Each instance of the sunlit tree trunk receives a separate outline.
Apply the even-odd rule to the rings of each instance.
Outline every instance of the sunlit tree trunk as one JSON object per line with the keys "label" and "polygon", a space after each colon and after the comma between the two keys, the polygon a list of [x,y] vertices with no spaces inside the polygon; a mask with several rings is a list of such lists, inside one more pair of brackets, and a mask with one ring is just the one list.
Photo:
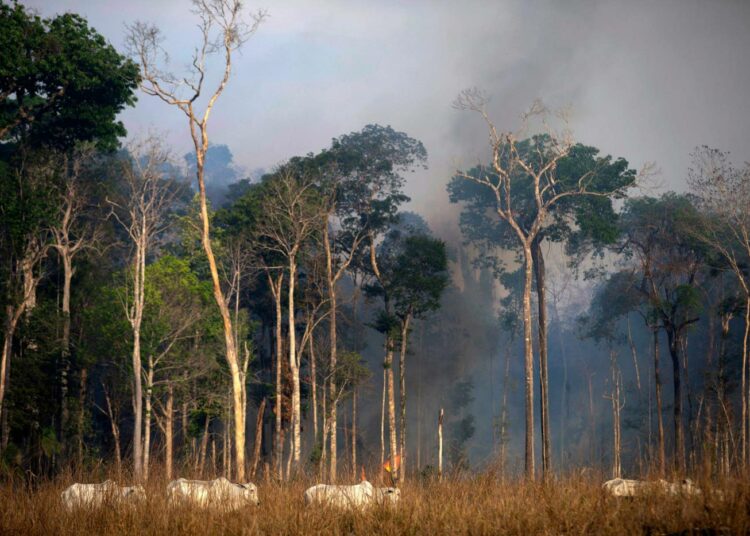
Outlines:
{"label": "sunlit tree trunk", "polygon": [[295,301],[294,297],[296,278],[296,253],[292,253],[289,257],[288,313],[289,339],[289,363],[292,376],[292,420],[293,464],[296,470],[300,462],[301,454],[301,399],[299,367],[296,344],[295,311]]}
{"label": "sunlit tree trunk", "polygon": [[524,272],[525,276],[523,294],[524,353],[525,383],[525,470],[528,477],[533,478],[535,474],[534,426],[533,383],[534,379],[533,366],[533,355],[531,297],[533,278],[533,259],[530,244],[524,244]]}
{"label": "sunlit tree trunk", "polygon": [[274,399],[275,411],[275,464],[277,475],[280,481],[283,477],[283,465],[282,461],[283,451],[282,428],[283,403],[282,396],[282,361],[283,357],[282,336],[282,319],[281,296],[281,288],[283,281],[283,273],[274,279],[269,273],[269,282],[274,297],[276,322],[275,327],[276,361],[275,400]]}
{"label": "sunlit tree trunk", "polygon": [[395,402],[394,383],[393,363],[394,343],[390,336],[386,335],[386,355],[384,365],[386,371],[388,387],[388,394],[387,398],[388,414],[389,439],[391,474],[394,482],[398,482],[400,477],[400,473],[397,462],[398,449],[397,436],[397,428]]}
{"label": "sunlit tree trunk", "polygon": [[381,409],[380,436],[380,466],[382,467],[385,462],[385,413],[387,389],[387,373],[384,366],[383,371],[382,386]]}

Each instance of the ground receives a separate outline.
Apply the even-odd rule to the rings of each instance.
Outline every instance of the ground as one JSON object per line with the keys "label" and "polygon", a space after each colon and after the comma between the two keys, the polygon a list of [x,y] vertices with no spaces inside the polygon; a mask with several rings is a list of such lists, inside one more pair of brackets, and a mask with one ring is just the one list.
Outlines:
{"label": "ground", "polygon": [[258,481],[261,506],[227,514],[184,507],[174,508],[167,505],[165,494],[166,480],[154,479],[147,484],[148,501],[138,507],[69,513],[61,509],[60,492],[75,479],[69,477],[34,485],[17,480],[0,484],[0,534],[38,534],[42,535],[109,534],[177,535],[188,534],[364,534],[427,534],[434,536],[441,534],[651,534],[750,534],[750,488],[744,479],[737,478],[710,485],[705,480],[699,483],[704,493],[697,498],[656,496],[633,499],[617,499],[607,496],[601,489],[601,478],[591,476],[561,478],[544,484],[502,480],[486,474],[449,479],[442,482],[414,481],[403,484],[401,505],[395,509],[376,509],[362,513],[304,508],[303,491],[314,482],[307,479],[281,485]]}

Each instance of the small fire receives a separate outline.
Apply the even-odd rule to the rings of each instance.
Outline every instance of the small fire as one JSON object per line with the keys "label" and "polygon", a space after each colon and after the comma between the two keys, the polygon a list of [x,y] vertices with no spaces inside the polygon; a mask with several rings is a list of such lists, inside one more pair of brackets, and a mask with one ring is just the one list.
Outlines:
{"label": "small fire", "polygon": [[391,473],[395,469],[397,472],[400,468],[401,462],[401,456],[397,454],[393,457],[395,462],[392,467],[390,458],[386,460],[384,464],[383,463],[383,468],[386,472]]}

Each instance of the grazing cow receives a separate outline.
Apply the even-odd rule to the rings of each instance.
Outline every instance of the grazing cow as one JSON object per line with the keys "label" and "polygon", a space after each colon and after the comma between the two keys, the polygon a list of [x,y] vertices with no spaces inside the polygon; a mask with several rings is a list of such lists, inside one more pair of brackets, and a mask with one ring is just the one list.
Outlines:
{"label": "grazing cow", "polygon": [[320,484],[307,489],[304,494],[305,504],[309,506],[315,504],[325,505],[342,508],[351,508],[364,509],[375,504],[382,504],[395,505],[400,499],[400,490],[392,487],[382,488],[374,488],[370,482],[365,480],[356,485],[330,485]]}
{"label": "grazing cow", "polygon": [[655,481],[646,481],[623,479],[619,478],[607,481],[603,485],[603,489],[616,497],[633,497],[650,493],[664,493],[670,495],[678,495],[695,496],[701,494],[701,490],[694,485],[690,479],[685,479],[678,483],[671,483],[662,479]]}
{"label": "grazing cow", "polygon": [[239,484],[232,483],[225,478],[221,477],[211,481],[187,480],[182,478],[173,481],[166,487],[170,503],[188,502],[203,507],[213,507],[231,511],[237,510],[248,505],[259,505],[257,487],[253,483]]}
{"label": "grazing cow", "polygon": [[69,510],[85,507],[90,508],[96,508],[106,505],[115,506],[124,503],[132,504],[146,499],[145,489],[141,486],[119,486],[111,480],[98,484],[84,484],[76,483],[70,486],[61,493],[61,497],[64,507]]}

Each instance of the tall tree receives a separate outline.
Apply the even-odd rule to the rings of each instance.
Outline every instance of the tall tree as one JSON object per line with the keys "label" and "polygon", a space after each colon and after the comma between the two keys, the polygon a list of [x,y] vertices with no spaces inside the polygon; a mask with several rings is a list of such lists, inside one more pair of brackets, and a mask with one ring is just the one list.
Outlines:
{"label": "tall tree", "polygon": [[[242,482],[245,478],[245,430],[241,365],[235,339],[230,310],[224,294],[211,239],[206,186],[204,178],[205,158],[209,148],[208,121],[215,104],[227,86],[231,75],[233,54],[251,37],[265,17],[265,13],[260,11],[252,15],[250,25],[243,21],[243,6],[241,0],[193,0],[194,11],[200,19],[199,28],[202,35],[202,40],[193,58],[190,76],[181,79],[170,74],[158,66],[161,49],[161,32],[157,27],[138,22],[129,27],[128,41],[132,54],[139,59],[141,70],[141,88],[146,94],[157,97],[167,104],[177,107],[187,118],[196,158],[196,175],[199,189],[202,226],[201,240],[207,257],[214,290],[214,297],[222,317],[226,350],[226,359],[232,378],[232,385],[236,464],[236,478]],[[223,54],[223,73],[217,86],[210,95],[201,113],[197,108],[199,98],[204,94],[208,57],[218,53]],[[187,93],[182,93],[181,88],[187,88]],[[214,35],[214,28],[218,29],[218,35]]]}
{"label": "tall tree", "polygon": [[179,191],[173,182],[163,176],[162,171],[168,159],[167,153],[160,147],[157,140],[151,138],[131,148],[132,157],[121,162],[125,188],[123,204],[111,200],[113,215],[125,230],[131,242],[132,253],[128,277],[131,281],[131,290],[124,304],[126,314],[131,327],[133,340],[131,360],[133,374],[134,420],[133,447],[134,475],[139,480],[144,477],[142,430],[143,406],[141,336],[146,294],[146,265],[149,251],[169,223],[167,214]]}
{"label": "tall tree", "polygon": [[[406,364],[408,349],[408,340],[412,321],[421,318],[440,307],[440,298],[449,281],[445,243],[440,240],[413,230],[395,228],[387,235],[379,250],[377,263],[380,269],[380,276],[364,288],[370,297],[379,296],[389,305],[391,319],[384,310],[379,321],[382,328],[390,330],[396,329],[396,334],[386,332],[386,336],[394,338],[394,342],[400,342],[399,363],[399,447],[391,451],[392,473],[395,479],[404,477],[406,454]],[[395,436],[395,409],[392,405],[393,398],[392,361],[387,364],[388,384],[391,390],[389,394],[389,422],[394,427],[391,431],[391,438]],[[397,454],[401,458],[400,468],[395,462]]]}
{"label": "tall tree", "polygon": [[[706,248],[695,236],[694,229],[701,224],[698,213],[688,197],[668,193],[658,198],[633,198],[626,202],[620,221],[623,233],[620,248],[634,263],[636,287],[648,305],[649,315],[658,328],[666,333],[673,372],[673,404],[675,467],[678,471],[685,471],[685,445],[682,409],[682,380],[681,365],[687,330],[698,321],[701,304],[698,288],[705,277]],[[655,350],[659,346],[655,340]]]}
{"label": "tall tree", "polygon": [[361,258],[364,246],[368,245],[372,261],[376,245],[383,233],[394,220],[399,206],[409,198],[403,193],[405,173],[426,162],[427,154],[422,142],[390,127],[373,124],[365,126],[361,131],[347,134],[334,139],[330,147],[318,154],[294,161],[299,166],[318,177],[318,185],[324,204],[324,217],[319,241],[325,254],[325,272],[329,309],[328,317],[330,346],[326,427],[330,435],[330,454],[329,479],[334,482],[337,476],[338,420],[336,373],[339,347],[338,334],[338,309],[337,288],[342,278]]}
{"label": "tall tree", "polygon": [[289,362],[292,380],[292,427],[293,459],[294,467],[298,468],[301,457],[301,396],[300,383],[301,351],[305,344],[298,346],[296,334],[296,320],[295,291],[298,278],[299,259],[305,254],[306,243],[313,233],[319,229],[322,213],[320,200],[310,177],[296,173],[293,168],[286,167],[267,180],[263,211],[264,217],[258,227],[258,237],[265,242],[267,248],[285,259],[288,279],[288,292],[287,307]]}
{"label": "tall tree", "polygon": [[525,129],[533,119],[541,118],[545,132],[522,142],[513,132],[499,132],[486,111],[487,97],[477,90],[464,90],[454,103],[456,108],[479,113],[490,132],[491,164],[468,171],[459,171],[449,187],[454,201],[476,199],[476,194],[465,195],[461,193],[460,180],[470,181],[490,192],[491,204],[481,200],[485,210],[491,210],[503,223],[498,236],[510,235],[520,251],[524,273],[523,305],[526,424],[525,462],[527,475],[532,478],[535,474],[533,381],[534,375],[533,356],[531,295],[535,272],[540,292],[540,347],[544,349],[540,358],[541,413],[543,457],[543,474],[548,474],[551,458],[547,393],[546,322],[543,263],[539,247],[546,227],[554,221],[556,209],[580,197],[608,198],[620,195],[635,179],[629,172],[612,183],[603,180],[599,173],[599,164],[610,164],[609,159],[595,162],[595,166],[568,175],[559,173],[562,164],[576,146],[568,130],[559,132],[548,126],[549,111],[537,101],[523,117]]}
{"label": "tall tree", "polygon": [[79,15],[68,13],[45,20],[16,2],[0,4],[0,48],[4,51],[0,60],[0,140],[25,140],[35,145],[69,148],[78,140],[96,140],[100,147],[115,148],[118,137],[125,136],[125,129],[116,117],[125,107],[135,102],[133,92],[137,85],[138,71],[136,64],[121,55]]}

